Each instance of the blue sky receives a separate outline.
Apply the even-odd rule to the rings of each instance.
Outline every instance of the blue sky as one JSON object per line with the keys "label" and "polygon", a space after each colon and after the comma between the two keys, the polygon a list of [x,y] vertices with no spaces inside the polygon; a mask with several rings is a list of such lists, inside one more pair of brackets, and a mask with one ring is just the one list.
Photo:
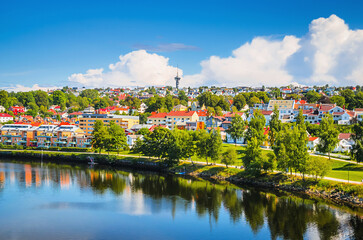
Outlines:
{"label": "blue sky", "polygon": [[[81,85],[84,83],[69,82],[68,77],[75,73],[84,73],[89,69],[108,68],[108,64],[117,63],[119,56],[141,49],[169,58],[168,64],[175,67],[177,63],[185,75],[199,74],[202,70],[200,63],[214,55],[224,59],[231,56],[232,51],[259,36],[263,36],[271,41],[279,41],[287,35],[292,35],[302,39],[309,31],[309,24],[320,17],[327,18],[333,14],[344,20],[351,30],[363,29],[363,1],[199,1],[57,1],[14,1],[3,2],[0,11],[0,87],[9,87],[18,84],[30,87],[36,84],[43,86]],[[126,80],[120,85],[129,85]],[[209,82],[201,79],[200,84]]]}

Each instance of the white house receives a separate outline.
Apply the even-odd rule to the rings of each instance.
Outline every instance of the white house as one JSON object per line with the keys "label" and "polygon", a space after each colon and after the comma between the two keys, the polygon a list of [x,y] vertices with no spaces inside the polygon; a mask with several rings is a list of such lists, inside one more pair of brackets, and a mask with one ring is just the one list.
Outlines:
{"label": "white house", "polygon": [[5,122],[12,121],[13,119],[14,118],[10,115],[5,113],[0,113],[0,122],[4,123]]}
{"label": "white house", "polygon": [[309,137],[307,144],[307,147],[311,150],[315,151],[317,146],[318,145],[320,141],[318,137]]}
{"label": "white house", "polygon": [[351,133],[340,133],[338,137],[339,141],[339,142],[336,147],[333,151],[334,152],[350,152],[355,142],[354,141],[351,137]]}
{"label": "white house", "polygon": [[141,135],[127,135],[127,145],[130,147],[134,146],[134,145],[139,138],[141,139],[144,137]]}

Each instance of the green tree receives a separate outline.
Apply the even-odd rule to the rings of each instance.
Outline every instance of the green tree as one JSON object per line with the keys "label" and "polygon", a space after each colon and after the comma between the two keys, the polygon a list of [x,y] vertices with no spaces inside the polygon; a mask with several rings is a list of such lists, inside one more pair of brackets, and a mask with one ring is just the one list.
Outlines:
{"label": "green tree", "polygon": [[245,123],[240,115],[236,114],[235,115],[232,120],[231,125],[227,130],[226,132],[234,139],[236,146],[237,140],[243,138],[245,129]]}
{"label": "green tree", "polygon": [[321,96],[318,92],[311,90],[312,91],[308,91],[306,94],[307,101],[310,103],[314,103],[318,101],[321,97]]}
{"label": "green tree", "polygon": [[82,98],[85,97],[92,100],[95,99],[97,99],[99,96],[99,91],[95,89],[87,89],[83,90],[80,94],[80,95]]}
{"label": "green tree", "polygon": [[0,90],[0,106],[5,106],[3,107],[7,108],[11,106],[7,106],[8,99],[8,95],[7,91],[3,90]]}
{"label": "green tree", "polygon": [[261,146],[265,140],[266,139],[264,135],[264,129],[266,122],[266,120],[263,114],[259,110],[255,110],[257,111],[254,111],[253,115],[248,125],[248,129],[246,134],[246,138],[247,142],[253,138],[254,137],[256,137],[259,144]]}
{"label": "green tree", "polygon": [[243,109],[246,104],[246,100],[242,93],[241,93],[237,95],[233,98],[233,105],[239,110]]}
{"label": "green tree", "polygon": [[178,100],[179,98],[180,102],[184,102],[182,101],[187,102],[188,102],[189,99],[188,98],[186,94],[183,90],[179,90],[178,95]]}
{"label": "green tree", "polygon": [[107,129],[108,132],[106,141],[105,142],[105,147],[108,152],[112,150],[116,150],[119,154],[119,151],[125,149],[127,146],[127,141],[124,129],[122,128],[113,121],[111,121],[110,124]]}
{"label": "green tree", "polygon": [[327,175],[327,174],[331,169],[331,160],[319,157],[310,157],[307,162],[306,164],[307,168],[307,173],[311,175],[317,179],[318,177],[322,178]]}
{"label": "green tree", "polygon": [[355,142],[351,151],[351,155],[353,159],[354,159],[358,162],[363,162],[363,121],[359,121],[358,123],[353,126],[353,130],[354,134],[352,134],[352,137],[354,141]]}
{"label": "green tree", "polygon": [[230,165],[234,164],[237,160],[237,152],[235,147],[231,146],[227,148],[226,151],[222,153],[222,157],[221,162],[225,164],[228,169],[228,165]]}
{"label": "green tree", "polygon": [[193,151],[193,139],[191,135],[186,131],[175,128],[171,132],[170,139],[169,137],[168,152],[168,158],[170,163],[179,162],[180,159],[184,159],[190,157],[190,153],[194,152]]}
{"label": "green tree", "polygon": [[58,105],[60,106],[64,105],[65,107],[66,101],[67,100],[65,94],[65,93],[61,92],[63,91],[57,90],[55,91],[54,91],[52,95],[53,103],[54,105]]}
{"label": "green tree", "polygon": [[296,119],[296,123],[297,125],[304,124],[305,120],[305,117],[303,115],[303,111],[304,110],[300,109],[298,115]]}
{"label": "green tree", "polygon": [[34,96],[36,104],[40,107],[41,106],[43,106],[47,108],[49,107],[49,98],[47,93],[43,91],[39,90],[38,90],[34,92]]}
{"label": "green tree", "polygon": [[334,150],[337,145],[339,141],[338,139],[339,131],[335,128],[333,117],[329,114],[327,114],[322,120],[320,124],[320,133],[319,131],[320,142],[317,147],[317,151],[324,153],[328,153],[330,160],[330,153]]}
{"label": "green tree", "polygon": [[246,169],[249,170],[255,170],[259,171],[261,170],[263,161],[262,156],[262,151],[260,147],[260,142],[257,137],[253,136],[248,142],[246,148],[245,155],[242,160],[243,160],[243,164]]}
{"label": "green tree", "polygon": [[342,96],[334,95],[336,96],[332,96],[330,99],[331,102],[336,104],[341,107],[345,106],[345,98]]}
{"label": "green tree", "polygon": [[210,136],[207,131],[203,129],[204,130],[198,130],[196,136],[197,141],[196,142],[196,152],[197,156],[201,158],[205,158],[206,160],[207,166],[208,164],[209,150],[210,144],[209,146]]}
{"label": "green tree", "polygon": [[104,149],[108,140],[109,136],[109,134],[106,127],[104,125],[102,121],[98,120],[97,119],[94,125],[94,129],[92,133],[92,146],[96,151],[98,150],[100,154],[102,150],[103,149]]}
{"label": "green tree", "polygon": [[279,118],[279,111],[276,105],[275,106],[273,112],[273,114],[269,123],[270,127],[268,134],[269,134],[269,142],[271,147],[273,147],[274,146],[277,135],[281,129],[281,122]]}
{"label": "green tree", "polygon": [[220,131],[217,129],[213,129],[210,134],[210,138],[208,142],[209,144],[209,149],[208,154],[211,159],[215,162],[219,159],[222,151],[222,145],[223,143],[221,138]]}

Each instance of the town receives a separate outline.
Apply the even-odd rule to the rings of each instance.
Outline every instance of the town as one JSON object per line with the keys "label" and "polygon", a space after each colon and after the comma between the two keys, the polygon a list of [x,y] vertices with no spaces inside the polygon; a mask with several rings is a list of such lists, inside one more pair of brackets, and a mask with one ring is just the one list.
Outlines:
{"label": "town", "polygon": [[228,143],[246,144],[244,137],[236,139],[228,131],[236,114],[240,116],[243,121],[250,122],[257,110],[265,119],[264,135],[265,139],[260,146],[267,148],[271,148],[269,139],[270,123],[275,107],[278,111],[278,118],[281,123],[296,123],[300,110],[307,126],[308,141],[306,143],[309,149],[315,151],[320,140],[316,129],[327,114],[332,116],[335,126],[339,130],[338,143],[332,151],[347,154],[351,151],[355,142],[352,136],[352,126],[363,119],[363,92],[360,86],[340,88],[326,86],[320,87],[310,87],[292,86],[277,88],[260,88],[238,87],[234,88],[212,87],[187,88],[179,89],[168,86],[162,87],[87,89],[70,88],[66,87],[56,90],[9,93],[3,90],[0,93],[0,102],[1,142],[2,146],[11,146],[23,148],[31,147],[35,148],[66,147],[88,148],[92,147],[92,134],[95,122],[100,119],[107,126],[112,120],[125,131],[128,147],[132,148],[138,138],[143,136],[137,133],[144,127],[151,131],[157,127],[195,131],[201,129],[209,131],[218,128],[222,140]]}

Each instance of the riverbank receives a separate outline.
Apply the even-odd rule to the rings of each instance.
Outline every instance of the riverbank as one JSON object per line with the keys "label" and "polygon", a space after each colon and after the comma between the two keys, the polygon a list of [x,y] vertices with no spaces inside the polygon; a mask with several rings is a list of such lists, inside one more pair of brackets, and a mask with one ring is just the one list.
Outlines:
{"label": "riverbank", "polygon": [[5,158],[30,159],[40,161],[46,161],[58,163],[89,164],[88,156],[92,156],[98,164],[118,168],[128,168],[144,170],[149,170],[161,172],[167,172],[180,175],[190,175],[196,177],[200,177],[209,180],[227,181],[236,185],[241,186],[245,185],[262,188],[266,188],[308,195],[314,198],[324,199],[339,205],[346,205],[355,208],[363,209],[363,186],[359,185],[335,182],[324,180],[317,180],[310,178],[303,179],[298,176],[291,176],[280,173],[271,173],[251,174],[237,168],[228,168],[221,166],[211,165],[195,164],[188,162],[183,162],[178,165],[173,167],[169,167],[163,162],[159,160],[145,157],[129,156],[121,156],[102,154],[63,152],[57,152],[17,150],[0,150],[0,157]]}

